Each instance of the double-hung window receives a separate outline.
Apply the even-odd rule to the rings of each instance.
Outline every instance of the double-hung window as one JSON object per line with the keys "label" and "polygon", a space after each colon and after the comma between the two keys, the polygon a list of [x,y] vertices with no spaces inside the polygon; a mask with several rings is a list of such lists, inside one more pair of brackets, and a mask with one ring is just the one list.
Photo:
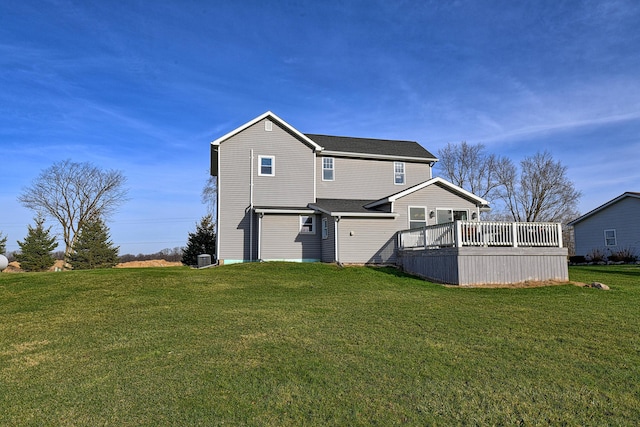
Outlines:
{"label": "double-hung window", "polygon": [[322,180],[325,181],[333,181],[334,179],[334,158],[330,157],[323,157],[322,160]]}
{"label": "double-hung window", "polygon": [[609,230],[604,230],[605,244],[605,246],[616,246],[617,244],[616,231],[615,229],[607,229]]}
{"label": "double-hung window", "polygon": [[259,155],[259,167],[258,176],[275,176],[275,156],[267,156]]}
{"label": "double-hung window", "polygon": [[315,216],[311,215],[301,215],[300,218],[300,233],[303,234],[315,234]]}
{"label": "double-hung window", "polygon": [[403,162],[394,162],[394,184],[399,185],[404,185],[405,183],[405,163]]}
{"label": "double-hung window", "polygon": [[409,206],[409,227],[410,229],[423,227],[427,225],[426,207],[419,207]]}

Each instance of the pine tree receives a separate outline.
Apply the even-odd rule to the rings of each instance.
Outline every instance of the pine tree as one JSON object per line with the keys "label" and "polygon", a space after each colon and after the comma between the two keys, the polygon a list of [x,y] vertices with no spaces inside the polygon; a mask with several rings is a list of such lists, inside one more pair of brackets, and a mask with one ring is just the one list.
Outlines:
{"label": "pine tree", "polygon": [[79,233],[78,238],[73,248],[68,260],[72,267],[77,270],[103,268],[111,268],[118,263],[118,255],[119,247],[114,247],[110,239],[108,228],[102,219],[98,218],[87,221],[81,229]]}
{"label": "pine tree", "polygon": [[197,265],[198,260],[197,259],[198,255],[207,254],[211,255],[212,259],[215,259],[216,238],[215,231],[215,226],[212,215],[206,215],[201,220],[199,224],[196,224],[196,233],[189,233],[187,247],[183,249],[183,253],[181,262],[186,265]]}
{"label": "pine tree", "polygon": [[23,242],[17,241],[22,252],[15,254],[16,259],[20,264],[21,269],[25,271],[43,271],[47,270],[54,265],[55,261],[51,253],[58,245],[55,236],[50,236],[50,228],[44,229],[44,218],[38,215],[35,219],[36,227],[28,226],[28,233]]}
{"label": "pine tree", "polygon": [[0,254],[5,254],[6,250],[6,248],[7,236],[3,236],[3,234],[4,233],[0,232]]}

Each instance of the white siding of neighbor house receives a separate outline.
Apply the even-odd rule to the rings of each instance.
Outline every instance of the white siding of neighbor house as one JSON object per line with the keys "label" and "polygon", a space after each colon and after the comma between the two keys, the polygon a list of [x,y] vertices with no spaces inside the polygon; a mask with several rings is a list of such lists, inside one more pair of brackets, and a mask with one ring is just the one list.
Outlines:
{"label": "white siding of neighbor house", "polygon": [[394,184],[394,160],[377,160],[334,157],[334,181],[322,181],[322,156],[318,156],[316,162],[317,178],[317,198],[351,199],[379,199],[394,194],[425,181],[431,178],[431,167],[424,163],[413,163],[405,162],[405,184],[401,185]]}
{"label": "white siding of neighbor house", "polygon": [[[263,120],[222,142],[219,148],[218,193],[219,197],[218,228],[219,259],[231,262],[253,260],[257,259],[257,220],[254,214],[253,231],[253,243],[250,243],[250,205],[251,201],[250,190],[251,150],[253,149],[253,176],[254,180],[253,195],[253,206],[264,206],[303,207],[314,200],[314,154],[311,148],[284,130],[274,122],[271,131],[266,131]],[[275,156],[275,176],[259,176],[259,158],[261,156]]]}
{"label": "white siding of neighbor house", "polygon": [[[586,255],[597,249],[608,255],[610,251],[619,251],[623,249],[635,249],[636,253],[640,255],[640,198],[626,197],[574,225],[575,243],[575,255]],[[605,246],[604,230],[616,229],[617,246]]]}
{"label": "white siding of neighbor house", "polygon": [[320,261],[322,256],[320,241],[321,237],[320,222],[320,217],[316,216],[315,225],[316,227],[315,234],[308,234],[300,233],[300,216],[295,214],[267,214],[262,218],[261,233],[261,258],[265,261],[275,260],[290,261]]}

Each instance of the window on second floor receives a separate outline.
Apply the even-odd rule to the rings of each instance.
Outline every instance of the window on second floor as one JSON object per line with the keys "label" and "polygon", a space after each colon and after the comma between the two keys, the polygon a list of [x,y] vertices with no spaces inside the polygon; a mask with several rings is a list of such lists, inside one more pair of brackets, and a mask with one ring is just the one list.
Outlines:
{"label": "window on second floor", "polygon": [[258,176],[275,176],[275,156],[264,156],[260,155],[259,158],[259,167]]}
{"label": "window on second floor", "polygon": [[397,185],[401,185],[405,184],[405,163],[403,162],[394,162],[394,183]]}
{"label": "window on second floor", "polygon": [[330,157],[323,157],[322,160],[322,180],[325,181],[333,181],[334,179],[334,158]]}
{"label": "window on second floor", "polygon": [[609,230],[604,230],[605,242],[605,246],[616,246],[617,244],[616,231],[615,229],[607,229]]}

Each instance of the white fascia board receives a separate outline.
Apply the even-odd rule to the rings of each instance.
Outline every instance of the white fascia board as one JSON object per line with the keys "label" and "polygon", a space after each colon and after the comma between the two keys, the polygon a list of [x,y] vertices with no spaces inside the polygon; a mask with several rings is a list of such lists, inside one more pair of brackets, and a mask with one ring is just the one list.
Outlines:
{"label": "white fascia board", "polygon": [[272,112],[268,111],[259,116],[239,127],[231,131],[219,138],[211,142],[211,144],[217,146],[226,140],[259,122],[267,118],[271,118],[272,120],[277,122],[302,140],[316,151],[321,151],[323,148],[283,120]]}
{"label": "white fascia board", "polygon": [[365,208],[369,208],[381,205],[387,203],[392,203],[401,198],[414,192],[433,184],[440,184],[449,189],[450,191],[455,192],[475,201],[479,205],[484,205],[488,206],[489,202],[458,186],[457,186],[442,178],[436,177],[419,184],[383,199],[371,203],[365,206]]}
{"label": "white fascia board", "polygon": [[574,220],[567,223],[567,225],[572,226],[603,210],[626,197],[640,198],[640,195],[633,193],[627,192],[615,198],[592,210]]}
{"label": "white fascia board", "polygon": [[433,163],[439,160],[436,158],[428,158],[416,157],[400,156],[390,155],[372,154],[349,152],[335,151],[327,150],[322,151],[322,155],[327,156],[357,158],[376,159],[385,160],[408,161],[427,163]]}
{"label": "white fascia board", "polygon": [[254,210],[256,213],[267,214],[313,214],[317,211],[310,209],[289,209],[267,208],[255,208]]}

